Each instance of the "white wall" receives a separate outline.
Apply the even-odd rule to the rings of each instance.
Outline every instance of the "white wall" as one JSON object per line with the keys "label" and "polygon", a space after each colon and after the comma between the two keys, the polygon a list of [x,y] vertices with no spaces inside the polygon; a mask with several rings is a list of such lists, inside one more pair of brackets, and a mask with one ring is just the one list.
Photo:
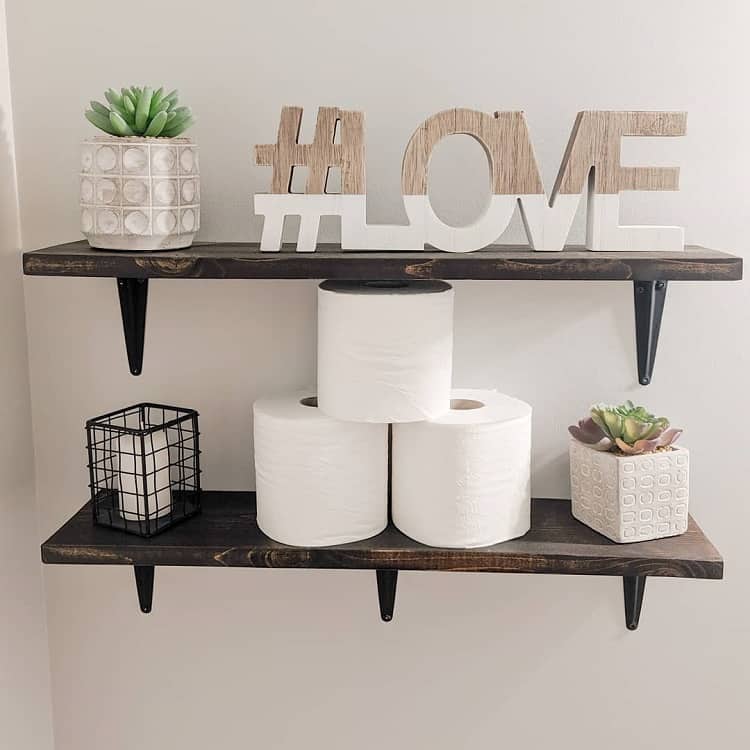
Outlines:
{"label": "white wall", "polygon": [[34,465],[28,375],[28,362],[20,253],[21,243],[16,178],[10,85],[7,53],[5,3],[0,0],[0,301],[0,424],[0,576],[0,747],[22,750],[52,750],[52,730],[48,651],[34,487]]}
{"label": "white wall", "polygon": [[[140,615],[130,569],[45,568],[57,750],[197,750],[208,746],[461,748],[482,744],[573,749],[740,747],[750,676],[745,438],[750,310],[746,284],[671,284],[653,386],[636,386],[631,287],[625,283],[464,282],[457,289],[455,383],[496,387],[529,401],[535,408],[534,490],[537,495],[567,495],[566,426],[593,401],[632,398],[674,418],[693,453],[693,512],[727,558],[725,582],[650,580],[639,632],[625,632],[618,579],[402,573],[394,622],[384,626],[378,617],[373,573],[159,569],[153,615]],[[106,88],[145,81],[179,87],[201,118],[193,133],[202,147],[204,239],[257,240],[260,224],[250,217],[250,195],[267,188],[269,173],[251,166],[251,144],[273,140],[281,104],[304,104],[308,134],[315,105],[332,104],[367,111],[370,220],[400,219],[399,161],[409,135],[424,117],[448,106],[526,110],[547,185],[551,186],[577,109],[689,109],[688,138],[628,145],[629,162],[682,164],[681,193],[626,196],[624,221],[684,224],[689,241],[744,254],[748,251],[746,177],[750,159],[746,81],[747,3],[689,1],[411,2],[156,3],[134,0],[119,7],[93,0],[46,3],[10,0],[10,45],[24,238],[28,248],[77,239],[77,142],[90,131],[81,111]],[[86,498],[83,420],[99,412],[146,398],[195,406],[201,413],[206,488],[252,487],[250,407],[254,397],[314,380],[315,282],[152,281],[143,376],[128,375],[113,280],[26,279],[37,489],[44,535],[55,530]],[[458,137],[441,144],[433,171],[437,209],[456,222],[480,210],[484,177],[478,148]]]}

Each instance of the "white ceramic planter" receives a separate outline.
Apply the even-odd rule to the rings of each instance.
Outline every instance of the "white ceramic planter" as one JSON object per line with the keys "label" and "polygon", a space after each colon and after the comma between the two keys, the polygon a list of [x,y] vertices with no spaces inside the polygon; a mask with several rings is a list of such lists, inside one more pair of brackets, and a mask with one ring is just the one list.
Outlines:
{"label": "white ceramic planter", "polygon": [[617,543],[641,541],[679,535],[686,531],[688,520],[689,478],[689,451],[678,446],[668,451],[633,456],[597,451],[571,438],[570,447],[570,464],[572,511],[574,517]]}
{"label": "white ceramic planter", "polygon": [[190,138],[158,138],[99,136],[83,142],[80,179],[81,229],[92,247],[112,250],[143,251],[176,249],[190,246],[200,225],[200,185],[197,147]]}

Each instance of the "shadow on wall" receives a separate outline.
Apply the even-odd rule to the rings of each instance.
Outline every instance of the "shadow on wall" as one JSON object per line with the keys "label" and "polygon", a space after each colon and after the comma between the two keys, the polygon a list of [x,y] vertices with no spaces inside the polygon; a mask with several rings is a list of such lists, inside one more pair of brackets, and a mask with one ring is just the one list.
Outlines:
{"label": "shadow on wall", "polygon": [[4,109],[0,107],[0,236],[2,240],[2,246],[0,252],[3,258],[8,254],[9,246],[14,239],[17,244],[16,228],[18,219],[17,214],[17,204],[15,188],[15,175],[9,141],[7,132],[9,127],[9,119]]}
{"label": "shadow on wall", "polygon": [[3,313],[0,317],[0,351],[4,351],[3,360],[7,363],[6,357],[10,352],[4,352],[17,335],[17,316],[13,313],[15,304],[22,305],[21,284],[21,263],[18,253],[20,242],[18,230],[18,207],[15,182],[15,171],[8,133],[10,119],[4,109],[0,108],[0,297],[3,301]]}
{"label": "shadow on wall", "polygon": [[0,440],[0,447],[4,453],[1,467],[9,501],[17,489],[28,480],[23,468],[29,466],[30,433],[27,395],[28,391],[23,291],[21,261],[19,252],[18,213],[14,164],[8,132],[10,121],[7,112],[0,108],[0,298],[2,302],[2,313],[0,319],[0,391],[4,395],[0,402],[0,421],[6,426],[10,425],[14,436],[13,440]]}
{"label": "shadow on wall", "polygon": [[0,107],[0,297],[3,301],[3,313],[0,317],[0,343],[3,363],[8,364],[6,357],[10,354],[11,343],[18,334],[18,317],[15,312],[22,309],[23,302],[21,280],[21,263],[19,254],[20,240],[18,229],[18,205],[16,192],[14,164],[8,133],[10,126],[10,119],[4,109]]}

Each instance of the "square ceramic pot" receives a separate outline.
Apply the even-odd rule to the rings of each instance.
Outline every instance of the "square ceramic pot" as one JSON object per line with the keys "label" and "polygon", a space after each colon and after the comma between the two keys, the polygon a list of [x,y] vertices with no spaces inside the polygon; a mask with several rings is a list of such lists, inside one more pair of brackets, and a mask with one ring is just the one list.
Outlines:
{"label": "square ceramic pot", "polygon": [[190,246],[200,225],[200,183],[197,148],[190,138],[160,138],[99,136],[87,140],[83,143],[80,182],[81,228],[92,247],[128,251],[147,251],[176,249]]}
{"label": "square ceramic pot", "polygon": [[598,451],[572,438],[570,445],[570,466],[572,509],[573,516],[599,533],[618,543],[636,542],[678,535],[687,530],[689,486],[689,450],[674,446],[672,450],[634,456]]}

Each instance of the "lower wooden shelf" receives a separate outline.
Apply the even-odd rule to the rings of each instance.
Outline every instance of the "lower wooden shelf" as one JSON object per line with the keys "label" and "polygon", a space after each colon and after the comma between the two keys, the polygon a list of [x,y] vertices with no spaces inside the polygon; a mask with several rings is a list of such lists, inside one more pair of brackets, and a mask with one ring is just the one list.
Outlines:
{"label": "lower wooden shelf", "polygon": [[532,500],[532,527],[524,537],[489,547],[461,550],[428,547],[415,542],[391,526],[379,535],[365,541],[324,548],[291,547],[272,541],[259,530],[256,522],[255,492],[204,491],[202,514],[150,540],[93,525],[91,503],[87,503],[58,531],[40,547],[44,563],[69,564],[134,565],[142,611],[151,611],[154,566],[192,566],[351,569],[376,569],[381,615],[385,621],[392,618],[398,570],[601,575],[623,577],[627,625],[631,630],[637,627],[646,576],[722,579],[723,559],[691,516],[687,532],[678,537],[621,545],[612,542],[572,518],[568,501],[544,499]]}

